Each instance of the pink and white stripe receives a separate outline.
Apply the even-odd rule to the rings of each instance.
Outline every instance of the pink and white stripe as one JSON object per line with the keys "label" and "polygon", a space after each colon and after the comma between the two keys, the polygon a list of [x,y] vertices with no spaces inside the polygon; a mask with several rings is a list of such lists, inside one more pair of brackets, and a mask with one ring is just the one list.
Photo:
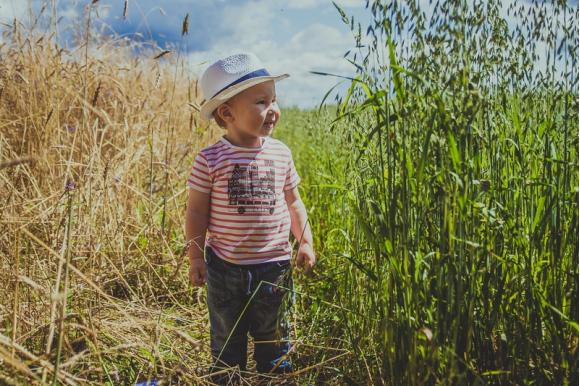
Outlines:
{"label": "pink and white stripe", "polygon": [[235,146],[222,137],[217,143],[203,149],[195,158],[187,184],[191,188],[210,195],[210,215],[207,233],[206,245],[210,246],[219,257],[236,264],[252,264],[291,259],[291,248],[289,242],[290,218],[283,191],[295,188],[299,184],[300,180],[295,168],[290,149],[280,141],[269,137],[265,138],[261,148],[246,148]]}

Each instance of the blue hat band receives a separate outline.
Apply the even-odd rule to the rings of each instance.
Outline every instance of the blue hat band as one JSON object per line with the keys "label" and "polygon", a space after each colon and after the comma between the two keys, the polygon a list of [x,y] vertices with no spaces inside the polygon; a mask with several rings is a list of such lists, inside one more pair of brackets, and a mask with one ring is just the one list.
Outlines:
{"label": "blue hat band", "polygon": [[260,69],[249,73],[229,84],[221,89],[216,93],[212,96],[212,98],[214,97],[226,89],[237,84],[249,79],[257,77],[267,76],[271,76],[269,72],[265,69]]}

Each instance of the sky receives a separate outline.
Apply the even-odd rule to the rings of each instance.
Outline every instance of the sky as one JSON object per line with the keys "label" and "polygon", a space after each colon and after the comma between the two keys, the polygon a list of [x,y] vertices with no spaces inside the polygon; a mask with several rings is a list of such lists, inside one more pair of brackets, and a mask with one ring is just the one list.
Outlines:
{"label": "sky", "polygon": [[[343,58],[344,54],[356,44],[349,27],[343,22],[331,0],[129,0],[127,18],[123,19],[124,0],[100,0],[98,4],[98,17],[119,34],[138,39],[153,39],[163,48],[173,44],[187,55],[187,61],[193,76],[199,76],[212,61],[237,52],[254,52],[271,74],[289,73],[290,77],[276,83],[278,103],[283,107],[297,106],[303,108],[317,107],[327,92],[338,83],[343,82],[333,91],[344,92],[350,83],[339,78],[311,74],[310,71],[326,72],[351,77],[355,75],[355,67]],[[64,36],[67,26],[72,29],[83,20],[83,8],[91,1],[58,0],[58,14],[68,21],[61,24],[59,33]],[[19,20],[28,17],[27,0],[0,0],[0,23],[10,23],[15,15]],[[364,7],[365,0],[334,0],[350,15],[366,23],[371,12]],[[180,32],[185,14],[189,14],[189,34],[183,37]],[[35,9],[39,9],[43,1],[29,0]],[[51,0],[47,0],[47,11],[50,15]]]}
{"label": "sky", "polygon": [[[349,27],[344,23],[330,0],[129,0],[127,17],[123,18],[124,0],[99,0],[96,6],[99,21],[106,25],[105,31],[112,31],[132,39],[155,40],[160,47],[180,50],[185,57],[193,76],[200,76],[208,64],[222,57],[239,52],[254,52],[272,74],[289,73],[291,77],[276,83],[278,103],[283,107],[297,106],[303,108],[318,107],[326,93],[338,83],[327,101],[332,102],[336,93],[344,95],[350,81],[334,77],[312,74],[311,71],[331,73],[347,77],[354,76],[356,68],[344,58],[345,53],[356,45]],[[28,17],[30,7],[38,11],[46,3],[48,15],[52,4],[56,4],[58,16],[63,18],[59,26],[59,36],[69,36],[70,32],[84,23],[84,9],[91,0],[0,0],[0,23],[9,23],[15,17],[22,21]],[[370,20],[370,11],[365,8],[366,0],[335,0],[348,14],[361,23],[364,31]],[[183,37],[180,32],[185,14],[189,14],[189,34]],[[530,0],[517,0],[525,5]],[[577,8],[578,0],[570,0]],[[430,0],[421,0],[427,7]]]}

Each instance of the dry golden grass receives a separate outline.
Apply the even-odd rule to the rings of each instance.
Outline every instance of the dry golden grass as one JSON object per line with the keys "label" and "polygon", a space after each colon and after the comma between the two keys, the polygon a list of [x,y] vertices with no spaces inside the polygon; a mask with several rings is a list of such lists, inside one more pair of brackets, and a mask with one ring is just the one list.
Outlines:
{"label": "dry golden grass", "polygon": [[202,125],[193,106],[197,102],[196,81],[189,75],[187,65],[174,54],[155,59],[160,51],[150,50],[133,55],[135,47],[123,41],[88,41],[70,53],[50,42],[50,36],[22,33],[17,26],[5,38],[0,50],[0,229],[0,282],[0,380],[2,384],[45,384],[57,379],[61,384],[126,383],[133,380],[150,379],[154,373],[166,382],[200,383],[209,362],[208,333],[204,289],[192,289],[188,283],[182,229],[187,174],[195,152],[221,134],[219,127]]}

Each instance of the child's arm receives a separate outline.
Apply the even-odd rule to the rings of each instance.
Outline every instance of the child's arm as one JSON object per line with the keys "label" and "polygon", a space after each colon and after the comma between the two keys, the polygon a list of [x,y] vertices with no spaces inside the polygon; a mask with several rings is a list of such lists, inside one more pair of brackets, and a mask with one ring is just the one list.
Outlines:
{"label": "child's arm", "polygon": [[311,230],[308,221],[306,209],[301,199],[297,187],[285,191],[285,198],[291,218],[291,230],[295,238],[299,243],[299,247],[298,254],[296,258],[296,266],[305,268],[308,271],[315,265],[316,259],[313,249],[313,239]]}
{"label": "child's arm", "polygon": [[204,258],[205,240],[208,223],[209,211],[210,197],[209,193],[203,193],[194,189],[189,189],[189,194],[185,220],[186,246],[190,265],[189,274],[189,279],[194,286],[200,286],[205,284],[207,275],[206,267]]}

